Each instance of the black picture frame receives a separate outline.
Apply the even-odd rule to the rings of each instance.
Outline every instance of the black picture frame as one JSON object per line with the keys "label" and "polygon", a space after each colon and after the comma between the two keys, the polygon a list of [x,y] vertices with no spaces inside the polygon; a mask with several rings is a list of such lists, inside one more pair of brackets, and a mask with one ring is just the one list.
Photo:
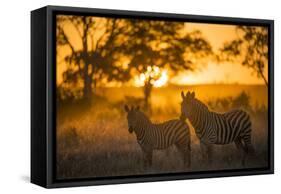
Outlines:
{"label": "black picture frame", "polygon": [[[131,183],[153,181],[162,181],[201,178],[203,178],[266,174],[270,174],[274,173],[274,20],[251,19],[192,15],[144,12],[85,8],[53,6],[47,6],[31,12],[31,182],[38,185],[48,188],[79,186],[109,184]],[[268,139],[268,167],[264,168],[233,170],[205,171],[197,172],[149,175],[143,175],[112,177],[58,180],[55,175],[56,145],[56,81],[56,70],[55,65],[56,45],[55,41],[56,31],[56,22],[55,18],[56,14],[88,15],[95,16],[112,17],[135,18],[192,22],[205,23],[228,24],[267,26],[269,30],[269,58],[268,77],[269,83],[268,92],[269,96],[268,115],[269,132]]]}

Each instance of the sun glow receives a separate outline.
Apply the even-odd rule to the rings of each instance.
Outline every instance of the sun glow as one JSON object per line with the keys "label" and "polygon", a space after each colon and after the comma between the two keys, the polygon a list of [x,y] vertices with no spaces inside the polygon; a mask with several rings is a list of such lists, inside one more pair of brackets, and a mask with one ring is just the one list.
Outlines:
{"label": "sun glow", "polygon": [[167,70],[163,70],[161,74],[161,76],[158,80],[154,81],[153,85],[156,87],[161,87],[167,84],[168,78]]}
{"label": "sun glow", "polygon": [[161,70],[159,67],[155,66],[148,66],[146,72],[144,73],[142,73],[134,78],[134,82],[135,86],[140,87],[144,86],[146,82],[150,82],[154,87],[161,87],[167,84],[168,80],[168,71],[166,70]]}

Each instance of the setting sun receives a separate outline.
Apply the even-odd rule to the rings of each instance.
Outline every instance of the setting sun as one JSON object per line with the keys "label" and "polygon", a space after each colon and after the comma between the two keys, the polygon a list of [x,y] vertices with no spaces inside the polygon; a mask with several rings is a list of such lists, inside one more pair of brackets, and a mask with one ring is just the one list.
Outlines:
{"label": "setting sun", "polygon": [[138,77],[137,75],[134,80],[135,80],[134,83],[137,87],[141,87],[145,85],[146,82],[150,81],[151,84],[155,87],[161,87],[167,84],[168,78],[168,74],[167,70],[161,70],[159,67],[155,66],[148,66],[146,71],[145,73],[141,73]]}
{"label": "setting sun", "polygon": [[161,77],[152,84],[156,87],[161,87],[167,84],[168,78],[167,70],[163,70],[161,74]]}

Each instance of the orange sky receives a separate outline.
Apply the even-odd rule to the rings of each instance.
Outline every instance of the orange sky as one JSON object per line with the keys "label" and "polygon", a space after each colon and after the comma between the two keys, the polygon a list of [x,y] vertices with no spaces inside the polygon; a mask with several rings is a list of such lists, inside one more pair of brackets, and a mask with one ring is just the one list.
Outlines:
{"label": "orange sky", "polygon": [[[261,78],[257,78],[257,77],[253,70],[239,64],[223,63],[218,65],[210,61],[206,66],[202,67],[199,72],[199,70],[195,72],[183,72],[179,77],[175,78],[175,82],[183,80],[179,82],[184,82],[193,84],[210,83],[230,83],[253,84],[264,84],[264,82]],[[237,37],[235,27],[237,26],[232,25],[210,24],[190,23],[186,23],[186,27],[187,31],[200,30],[204,36],[210,43],[215,51],[219,49],[223,44],[224,42],[232,40]],[[264,71],[267,78],[267,66]]]}
{"label": "orange sky", "polygon": [[[194,72],[187,72],[183,71],[176,76],[170,77],[168,71],[168,83],[187,85],[192,84],[219,83],[229,83],[252,84],[264,84],[263,80],[257,77],[253,70],[246,67],[244,67],[239,64],[233,64],[227,63],[223,64],[214,64],[214,62],[208,62],[207,64],[200,66],[200,68]],[[209,41],[215,51],[222,46],[224,42],[232,40],[236,38],[235,26],[231,25],[211,24],[189,23],[185,23],[185,30],[187,31],[200,30],[205,38]],[[69,53],[70,49],[66,47],[62,47],[58,50],[57,63],[57,80],[60,84],[62,80],[62,72],[66,69],[66,65],[63,59],[65,55]],[[70,40],[78,49],[81,48],[81,44],[79,41],[79,37],[75,30],[70,24],[65,25],[67,30],[67,34]],[[267,78],[267,65],[265,70],[265,74]]]}

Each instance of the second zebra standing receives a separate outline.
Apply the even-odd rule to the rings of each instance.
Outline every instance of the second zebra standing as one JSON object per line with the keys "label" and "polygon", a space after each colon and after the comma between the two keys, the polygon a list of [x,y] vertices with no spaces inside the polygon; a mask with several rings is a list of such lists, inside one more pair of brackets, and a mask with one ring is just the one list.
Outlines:
{"label": "second zebra standing", "polygon": [[126,104],[125,106],[125,110],[127,113],[127,118],[129,130],[130,133],[135,133],[139,144],[142,150],[144,155],[145,165],[152,166],[152,158],[153,150],[161,149],[165,149],[173,145],[175,145],[180,152],[182,156],[184,163],[185,167],[190,167],[191,159],[191,151],[190,142],[191,142],[189,126],[185,122],[178,119],[170,120],[162,123],[156,124],[152,123],[148,117],[144,113],[139,110],[139,107],[136,108],[134,107],[129,108]]}
{"label": "second zebra standing", "polygon": [[192,93],[188,91],[185,96],[184,92],[181,93],[182,98],[181,109],[182,114],[180,119],[184,120],[188,118],[195,130],[197,137],[199,138],[201,147],[203,152],[203,156],[209,160],[209,163],[212,156],[212,145],[216,144],[219,145],[225,145],[234,142],[237,148],[242,154],[242,160],[241,160],[243,167],[245,164],[245,157],[250,154],[254,156],[254,148],[252,144],[251,138],[252,134],[252,126],[249,114],[241,109],[232,110],[228,112],[223,113],[219,113],[215,112],[209,110],[208,107],[195,97],[195,93],[193,91]]}

